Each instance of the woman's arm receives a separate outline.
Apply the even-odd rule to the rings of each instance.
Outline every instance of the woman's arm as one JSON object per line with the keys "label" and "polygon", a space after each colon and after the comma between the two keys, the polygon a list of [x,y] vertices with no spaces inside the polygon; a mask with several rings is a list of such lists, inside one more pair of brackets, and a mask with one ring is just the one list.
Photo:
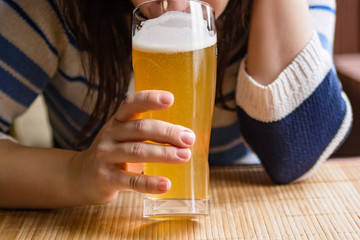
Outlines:
{"label": "woman's arm", "polygon": [[73,189],[75,185],[71,176],[70,166],[71,160],[76,154],[76,152],[57,149],[51,149],[27,147],[17,144],[9,140],[0,140],[0,207],[13,208],[48,208],[72,206],[86,204],[78,194],[80,192]]}
{"label": "woman's arm", "polygon": [[308,2],[316,4],[320,1],[294,0],[277,0],[269,1],[255,0],[251,17],[248,62],[242,62],[238,78],[236,94],[241,130],[246,140],[253,150],[259,157],[265,169],[273,181],[279,183],[288,183],[301,180],[315,172],[322,162],[328,158],[344,140],[350,130],[352,119],[351,105],[342,89],[332,62],[331,49],[335,19],[335,0],[322,1],[322,5],[308,5]]}
{"label": "woman's arm", "polygon": [[248,51],[246,70],[256,81],[265,86],[273,82],[286,66],[288,66],[302,50],[310,40],[313,34],[309,12],[308,0],[278,0],[274,1],[264,0],[254,0],[251,15],[251,20]]}

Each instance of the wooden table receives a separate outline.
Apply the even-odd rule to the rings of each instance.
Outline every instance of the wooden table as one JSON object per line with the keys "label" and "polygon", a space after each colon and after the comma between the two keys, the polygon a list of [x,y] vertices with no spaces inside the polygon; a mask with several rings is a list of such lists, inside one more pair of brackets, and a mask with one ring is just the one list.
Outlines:
{"label": "wooden table", "polygon": [[331,160],[322,165],[318,173],[304,182],[290,185],[273,185],[260,166],[219,167],[211,169],[211,215],[207,217],[202,217],[196,220],[159,221],[142,218],[142,195],[137,193],[121,193],[116,201],[108,205],[44,211],[18,211],[6,210],[0,211],[0,239],[175,239],[307,239],[360,239],[360,158],[345,160]]}

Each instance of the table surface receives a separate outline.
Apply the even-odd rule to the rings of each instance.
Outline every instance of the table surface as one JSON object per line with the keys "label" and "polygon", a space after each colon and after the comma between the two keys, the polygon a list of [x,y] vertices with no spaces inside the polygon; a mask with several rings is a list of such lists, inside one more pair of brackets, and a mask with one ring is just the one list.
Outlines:
{"label": "table surface", "polygon": [[207,217],[201,217],[195,220],[175,220],[161,221],[142,218],[142,204],[143,196],[138,193],[121,193],[113,203],[106,205],[53,210],[0,210],[0,239],[175,239],[348,239],[360,239],[360,157],[359,158],[330,160],[323,164],[317,173],[303,182],[289,185],[273,185],[260,166],[215,167],[211,169],[210,191],[211,197],[211,214]]}

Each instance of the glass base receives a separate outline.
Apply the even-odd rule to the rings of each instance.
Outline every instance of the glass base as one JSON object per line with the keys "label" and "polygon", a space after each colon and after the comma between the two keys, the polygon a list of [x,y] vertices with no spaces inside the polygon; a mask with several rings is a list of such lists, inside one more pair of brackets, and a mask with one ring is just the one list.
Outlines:
{"label": "glass base", "polygon": [[192,200],[186,199],[156,199],[144,197],[144,203],[143,216],[145,217],[159,219],[190,219],[199,216],[209,215],[210,203],[209,199]]}

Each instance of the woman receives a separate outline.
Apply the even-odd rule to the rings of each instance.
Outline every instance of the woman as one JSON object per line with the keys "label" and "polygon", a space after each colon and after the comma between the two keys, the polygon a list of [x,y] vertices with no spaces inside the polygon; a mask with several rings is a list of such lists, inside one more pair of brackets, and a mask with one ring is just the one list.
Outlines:
{"label": "woman", "polygon": [[[192,131],[183,127],[153,120],[142,121],[133,120],[139,113],[155,109],[164,109],[170,107],[174,100],[172,94],[164,91],[147,91],[129,95],[122,101],[127,92],[131,73],[131,60],[130,19],[133,6],[145,0],[121,1],[104,1],[38,0],[34,1],[0,0],[0,134],[0,206],[15,208],[48,208],[107,203],[113,200],[119,191],[130,190],[152,193],[164,193],[171,188],[170,180],[160,176],[151,177],[127,171],[125,162],[159,162],[179,164],[189,160],[191,153],[189,149],[196,140]],[[349,130],[351,123],[351,108],[332,67],[331,52],[335,14],[335,4],[333,0],[314,1],[302,0],[242,0],[207,0],[215,9],[219,34],[217,105],[214,116],[210,155],[210,164],[237,164],[257,157],[244,146],[244,138],[256,154],[273,181],[277,183],[288,183],[301,180],[310,175],[342,142]],[[28,147],[19,145],[7,134],[14,118],[24,111],[39,93],[44,93],[48,108],[57,148],[47,149]],[[144,140],[169,143],[168,146],[145,144]]]}

